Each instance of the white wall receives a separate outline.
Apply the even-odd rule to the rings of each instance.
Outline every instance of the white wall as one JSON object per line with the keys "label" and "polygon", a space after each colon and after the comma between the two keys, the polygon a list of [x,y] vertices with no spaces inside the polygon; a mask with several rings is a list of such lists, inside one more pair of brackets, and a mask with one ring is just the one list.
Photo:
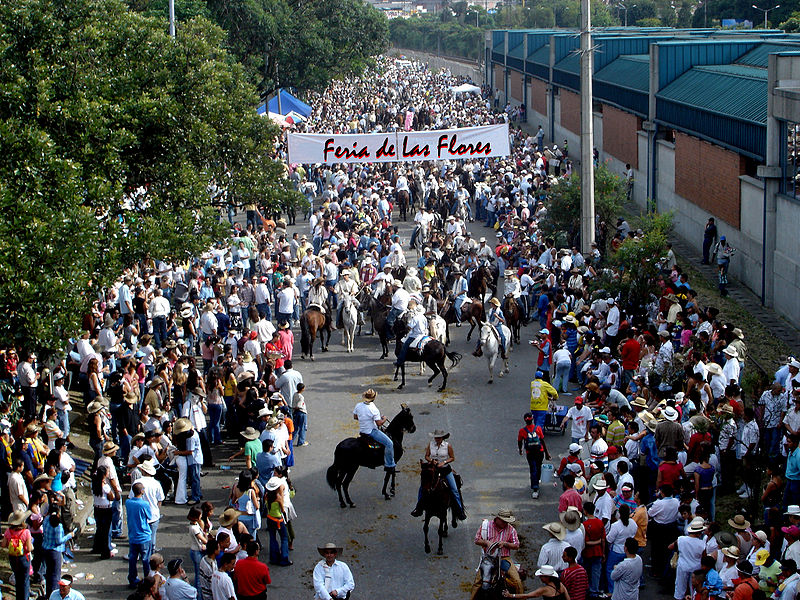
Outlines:
{"label": "white wall", "polygon": [[777,227],[774,278],[774,308],[797,325],[797,320],[800,315],[800,272],[800,204],[795,200],[779,195],[777,195]]}

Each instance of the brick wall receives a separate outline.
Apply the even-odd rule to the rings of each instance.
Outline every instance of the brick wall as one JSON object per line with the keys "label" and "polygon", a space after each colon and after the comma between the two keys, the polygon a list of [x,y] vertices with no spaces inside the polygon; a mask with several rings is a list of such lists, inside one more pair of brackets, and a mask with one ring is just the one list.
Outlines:
{"label": "brick wall", "polygon": [[634,169],[638,169],[638,139],[637,132],[641,127],[641,118],[607,105],[603,105],[603,151],[626,163],[630,163]]}
{"label": "brick wall", "polygon": [[529,106],[535,111],[543,115],[547,116],[547,83],[538,79],[532,78],[530,82],[530,87]]}
{"label": "brick wall", "polygon": [[523,89],[523,75],[517,71],[511,70],[509,77],[510,96],[518,102],[522,103],[524,98]]}
{"label": "brick wall", "polygon": [[560,117],[561,125],[568,130],[580,136],[580,96],[563,88],[559,90],[560,102]]}
{"label": "brick wall", "polygon": [[741,205],[739,176],[745,173],[745,159],[738,154],[682,133],[676,133],[675,150],[675,192],[688,200],[739,230],[740,224],[740,209]]}
{"label": "brick wall", "polygon": [[494,82],[495,88],[504,93],[504,67],[495,64],[494,69]]}

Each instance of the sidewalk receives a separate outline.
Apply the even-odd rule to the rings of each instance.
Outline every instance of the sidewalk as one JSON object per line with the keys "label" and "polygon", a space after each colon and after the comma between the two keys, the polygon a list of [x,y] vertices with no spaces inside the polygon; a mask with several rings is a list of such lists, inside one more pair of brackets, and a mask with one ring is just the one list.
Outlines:
{"label": "sidewalk", "polygon": [[[729,298],[734,300],[773,335],[787,345],[795,356],[800,356],[800,331],[770,308],[762,306],[760,298],[739,281],[729,277]],[[712,287],[716,287],[718,278],[716,265],[701,265],[702,255],[683,240],[673,235],[670,240],[672,242],[675,253],[691,263],[692,267],[702,274]]]}

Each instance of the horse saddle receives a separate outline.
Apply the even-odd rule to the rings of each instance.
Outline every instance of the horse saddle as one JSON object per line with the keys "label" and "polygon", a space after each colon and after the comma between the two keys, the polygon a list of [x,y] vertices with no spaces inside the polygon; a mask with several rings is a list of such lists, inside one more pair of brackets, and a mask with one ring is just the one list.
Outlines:
{"label": "horse saddle", "polygon": [[380,450],[382,453],[384,446],[376,441],[369,435],[364,433],[360,433],[359,438],[361,443],[365,445],[367,449],[372,450]]}
{"label": "horse saddle", "polygon": [[421,350],[425,345],[429,341],[433,339],[431,336],[426,335],[418,336],[411,341],[409,348],[417,350]]}

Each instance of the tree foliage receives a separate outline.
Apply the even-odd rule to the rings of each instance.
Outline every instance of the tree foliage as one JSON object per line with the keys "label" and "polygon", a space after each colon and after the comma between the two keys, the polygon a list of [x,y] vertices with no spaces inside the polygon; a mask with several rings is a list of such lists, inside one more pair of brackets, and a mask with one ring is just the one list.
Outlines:
{"label": "tree foliage", "polygon": [[[553,237],[562,244],[574,245],[577,241],[580,231],[581,209],[581,178],[575,171],[569,179],[561,179],[551,188],[546,218],[541,225],[543,231],[549,237]],[[623,179],[609,170],[606,166],[601,164],[595,170],[595,213],[598,223],[613,223],[619,213],[626,198],[626,185]]]}
{"label": "tree foliage", "polygon": [[38,348],[57,350],[73,332],[96,291],[113,280],[123,268],[147,254],[159,258],[183,259],[206,248],[226,230],[219,224],[219,210],[209,202],[209,181],[216,180],[228,188],[231,201],[267,205],[295,197],[282,186],[283,167],[269,159],[277,129],[253,110],[259,98],[233,57],[221,48],[225,32],[202,18],[184,23],[177,39],[170,38],[162,21],[131,11],[120,0],[13,0],[0,5],[0,87],[4,100],[0,105],[0,269],[0,343],[31,344]]}

